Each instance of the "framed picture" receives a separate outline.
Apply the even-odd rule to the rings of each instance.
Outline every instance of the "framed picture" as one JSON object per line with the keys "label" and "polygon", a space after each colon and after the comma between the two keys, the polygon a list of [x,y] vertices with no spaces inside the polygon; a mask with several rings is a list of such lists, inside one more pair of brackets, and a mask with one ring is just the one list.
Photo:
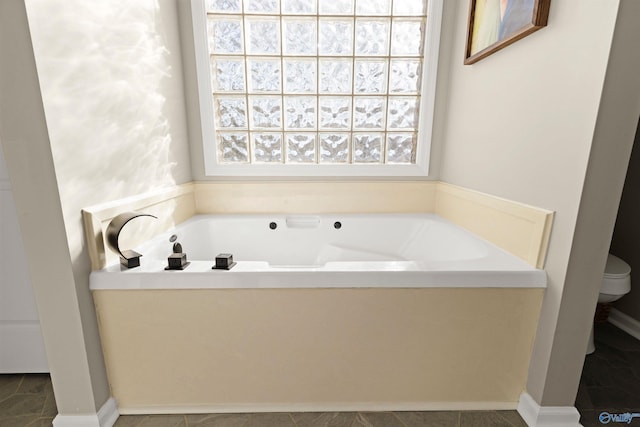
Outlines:
{"label": "framed picture", "polygon": [[464,64],[472,64],[530,34],[547,25],[549,12],[550,0],[470,0],[470,7],[467,40]]}

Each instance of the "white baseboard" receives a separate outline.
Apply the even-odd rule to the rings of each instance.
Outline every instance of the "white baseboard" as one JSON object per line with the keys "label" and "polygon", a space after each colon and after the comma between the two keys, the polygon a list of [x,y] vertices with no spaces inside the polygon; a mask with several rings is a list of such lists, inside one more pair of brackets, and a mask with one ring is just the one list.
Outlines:
{"label": "white baseboard", "polygon": [[639,321],[624,313],[614,308],[612,308],[609,315],[608,321],[617,327],[621,329],[631,335],[636,339],[640,340],[640,321]]}
{"label": "white baseboard", "polygon": [[246,413],[269,412],[356,412],[363,411],[367,412],[392,411],[451,411],[480,410],[512,410],[516,409],[517,402],[412,402],[404,403],[355,402],[351,403],[259,403],[180,406],[175,405],[120,407],[118,412],[123,415],[162,414],[189,414],[212,413]]}
{"label": "white baseboard", "polygon": [[562,407],[541,407],[529,394],[525,392],[521,395],[517,410],[520,415],[529,427],[581,427],[580,421],[580,415],[576,408],[572,406]]}
{"label": "white baseboard", "polygon": [[117,404],[114,398],[109,398],[96,414],[84,415],[62,415],[58,414],[53,421],[53,427],[112,427],[115,423],[119,416]]}

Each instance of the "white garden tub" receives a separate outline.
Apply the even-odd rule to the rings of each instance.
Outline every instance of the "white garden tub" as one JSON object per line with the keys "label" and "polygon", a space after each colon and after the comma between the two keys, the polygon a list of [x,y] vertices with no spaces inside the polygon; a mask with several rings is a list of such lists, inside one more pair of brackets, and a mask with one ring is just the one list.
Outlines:
{"label": "white garden tub", "polygon": [[[546,287],[546,273],[434,214],[354,214],[276,215],[197,215],[135,249],[143,255],[140,268],[126,269],[116,263],[91,274],[91,289],[196,289],[219,288],[316,288],[405,287],[410,288],[435,287]],[[191,263],[183,271],[165,271],[168,256],[173,252],[170,237],[175,235]],[[236,265],[230,270],[213,270],[216,254],[232,254]]]}

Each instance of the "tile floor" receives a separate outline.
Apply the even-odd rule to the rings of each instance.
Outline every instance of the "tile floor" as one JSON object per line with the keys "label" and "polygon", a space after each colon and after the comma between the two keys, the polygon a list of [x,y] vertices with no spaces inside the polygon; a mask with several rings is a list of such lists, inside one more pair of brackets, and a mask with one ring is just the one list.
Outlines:
{"label": "tile floor", "polygon": [[[116,422],[115,427],[427,427],[527,427],[516,411],[448,411],[446,412],[345,412],[323,413],[269,413],[137,416],[123,415]],[[50,426],[57,412],[49,375],[44,374],[27,374],[23,375],[0,375],[0,427],[36,427]]]}
{"label": "tile floor", "polygon": [[[527,427],[516,411],[451,411],[447,412],[417,412],[297,413],[214,414],[204,415],[121,416],[114,427],[325,427],[481,427]],[[609,323],[596,324],[595,335],[597,349],[595,353],[586,357],[575,406],[581,412],[581,422],[584,427],[602,426],[598,418],[603,411],[611,413],[640,412],[640,342]],[[0,427],[50,426],[57,412],[49,375],[43,374],[0,375]],[[634,419],[631,425],[640,423],[640,419]]]}
{"label": "tile floor", "polygon": [[[581,380],[575,404],[581,415],[581,424],[585,427],[602,426],[599,420],[599,416],[602,412],[617,413],[640,413],[640,341],[609,323],[596,324],[594,332],[595,338],[596,351],[586,357]],[[635,418],[630,425],[640,425],[640,418]]]}
{"label": "tile floor", "polygon": [[308,413],[273,413],[198,415],[176,416],[120,416],[114,427],[249,427],[527,427],[516,411],[497,411],[465,412],[449,411],[447,412],[358,412]]}
{"label": "tile floor", "polygon": [[209,415],[121,416],[116,423],[116,427],[186,427],[191,426],[206,427],[428,427],[527,427],[516,411],[498,411],[464,412],[450,411],[448,412],[357,412],[287,413],[225,414]]}
{"label": "tile floor", "polygon": [[27,426],[32,427],[51,426],[53,418],[57,415],[57,411],[49,374],[6,375],[0,375],[0,427],[20,427]]}

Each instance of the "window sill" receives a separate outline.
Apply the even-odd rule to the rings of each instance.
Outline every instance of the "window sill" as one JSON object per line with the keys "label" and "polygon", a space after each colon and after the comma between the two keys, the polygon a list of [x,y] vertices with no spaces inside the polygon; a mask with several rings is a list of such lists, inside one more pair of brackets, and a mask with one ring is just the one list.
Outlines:
{"label": "window sill", "polygon": [[333,165],[329,164],[302,164],[298,165],[268,164],[228,164],[224,165],[208,165],[204,174],[213,177],[279,177],[427,177],[429,169],[417,164],[364,164],[360,165],[356,164]]}

